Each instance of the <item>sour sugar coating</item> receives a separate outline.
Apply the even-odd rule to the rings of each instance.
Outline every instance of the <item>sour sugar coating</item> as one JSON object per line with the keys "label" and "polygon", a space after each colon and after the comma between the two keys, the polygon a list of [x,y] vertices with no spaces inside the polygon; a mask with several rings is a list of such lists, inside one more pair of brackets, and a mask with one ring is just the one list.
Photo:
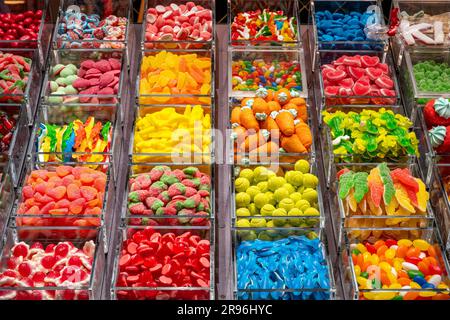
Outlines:
{"label": "sour sugar coating", "polygon": [[5,103],[21,103],[24,98],[23,96],[25,93],[31,69],[32,62],[30,58],[10,53],[4,53],[0,52],[0,102]]}
{"label": "sour sugar coating", "polygon": [[297,21],[295,17],[289,17],[288,14],[281,10],[277,11],[272,11],[268,9],[261,10],[240,12],[234,16],[231,26],[231,39],[235,41],[238,45],[240,40],[249,40],[253,43],[264,42],[296,42],[298,37]]}
{"label": "sour sugar coating", "polygon": [[211,8],[207,8],[193,2],[188,2],[184,4],[171,3],[167,6],[159,5],[152,7],[147,10],[146,19],[145,42],[162,42],[160,43],[145,43],[146,48],[163,47],[171,47],[173,41],[179,42],[176,47],[185,48],[192,48],[199,47],[194,43],[183,44],[182,41],[190,41],[194,42],[211,41],[213,35],[212,12]]}
{"label": "sour sugar coating", "polygon": [[64,103],[88,103],[92,104],[105,103],[113,103],[117,101],[116,96],[119,92],[120,75],[122,66],[121,60],[116,58],[94,60],[89,59],[81,61],[79,64],[66,64],[68,65],[58,64],[51,68],[51,73],[49,83],[48,83],[50,94],[48,101],[53,104]]}
{"label": "sour sugar coating", "polygon": [[[101,222],[100,218],[103,212],[104,199],[107,180],[106,173],[87,167],[58,165],[48,170],[46,169],[34,170],[29,173],[25,180],[17,212],[16,223],[20,226],[76,226],[85,227],[99,226]],[[87,238],[92,237],[94,230],[80,230],[75,232],[63,230],[47,234],[42,232],[45,238],[58,236]],[[25,218],[20,215],[27,215]]]}
{"label": "sour sugar coating", "polygon": [[232,91],[255,91],[259,88],[264,88],[276,91],[283,88],[301,91],[303,87],[301,70],[299,62],[290,60],[288,61],[273,59],[274,60],[255,59],[253,60],[247,59],[232,60]]}
{"label": "sour sugar coating", "polygon": [[[350,245],[351,255],[354,273],[359,289],[373,291],[365,291],[360,293],[360,300],[449,300],[448,275],[442,262],[442,254],[438,245],[430,243],[423,239],[403,239],[397,240],[391,239],[354,243]],[[386,291],[382,289],[391,289]]]}
{"label": "sour sugar coating", "polygon": [[392,111],[382,108],[378,111],[364,109],[359,112],[355,112],[351,111],[347,113],[340,111],[330,113],[326,111],[322,112],[323,120],[328,127],[330,131],[334,152],[334,154],[347,161],[354,162],[358,160],[361,162],[378,162],[388,158],[391,162],[402,161],[406,156],[419,155],[418,146],[418,140],[414,131],[412,131],[413,124],[407,117],[397,114]]}
{"label": "sour sugar coating", "polygon": [[[248,300],[325,300],[331,297],[326,290],[330,289],[330,282],[326,260],[322,252],[323,246],[319,239],[310,239],[304,236],[290,236],[290,237],[274,241],[267,241],[257,240],[241,242],[237,248],[236,256],[237,264],[237,287],[239,299]],[[289,292],[277,291],[272,289],[300,289],[299,291]],[[254,292],[242,291],[252,289],[256,290]],[[322,289],[323,291],[314,291],[314,289]],[[273,278],[273,274],[278,275]],[[260,291],[266,289],[268,291]]]}
{"label": "sour sugar coating", "polygon": [[394,80],[389,67],[386,63],[381,63],[378,56],[362,55],[357,55],[351,56],[343,55],[329,64],[325,64],[321,66],[321,72],[324,90],[324,94],[327,99],[327,103],[331,105],[349,104],[391,105],[395,104],[397,95]]}
{"label": "sour sugar coating", "polygon": [[445,62],[440,63],[433,60],[426,60],[415,63],[413,66],[413,70],[416,84],[419,91],[422,92],[445,93],[450,91],[450,65]]}
{"label": "sour sugar coating", "polygon": [[116,285],[120,287],[195,287],[201,290],[125,290],[117,292],[117,299],[122,300],[204,300],[209,299],[210,283],[210,241],[189,231],[181,234],[170,233],[161,233],[149,226],[144,229],[133,230],[122,243],[122,248],[119,260],[119,267]]}
{"label": "sour sugar coating", "polygon": [[[41,123],[37,132],[37,140],[36,151],[40,152],[39,157],[42,162],[71,162],[75,161],[84,162],[107,162],[109,159],[109,155],[100,153],[108,153],[110,149],[112,134],[112,129],[111,122],[107,121],[104,122],[96,121],[94,117],[88,117],[85,122],[78,119],[71,122],[66,125],[46,124]],[[94,169],[100,167],[100,165],[91,165]]]}
{"label": "sour sugar coating", "polygon": [[[319,222],[320,217],[319,196],[319,178],[310,172],[310,164],[304,160],[298,160],[295,164],[293,170],[287,170],[276,173],[262,165],[251,169],[243,169],[235,179],[235,199],[237,223],[237,227],[258,228],[265,227],[269,229],[275,227],[315,227]],[[252,240],[258,238],[262,240],[276,240],[283,232],[275,231],[266,232],[257,230],[237,231],[242,240]]]}
{"label": "sour sugar coating", "polygon": [[[413,176],[408,168],[390,170],[386,164],[382,163],[368,172],[354,172],[350,170],[342,170],[338,174],[339,179],[338,188],[339,190],[338,195],[343,204],[344,210],[348,225],[356,228],[361,227],[371,227],[375,228],[386,227],[421,227],[423,223],[421,219],[411,217],[414,216],[425,216],[427,211],[427,205],[429,198],[429,194],[426,190],[424,182],[420,179]],[[371,234],[371,232],[362,231],[355,233],[362,240],[366,240]],[[352,216],[364,216],[373,216],[364,219],[358,218],[352,218]],[[376,216],[386,216],[386,219],[374,218]],[[392,219],[388,216],[397,216]],[[399,219],[398,216],[406,216]]]}
{"label": "sour sugar coating", "polygon": [[[53,243],[46,246],[39,242],[35,242],[31,244],[20,242],[16,243],[12,248],[3,270],[0,274],[0,288],[5,290],[0,290],[0,300],[85,300],[89,299],[89,292],[88,288],[91,280],[91,273],[95,251],[95,245],[93,241],[85,242],[81,248],[76,247],[72,242],[67,241],[65,242]],[[68,289],[52,290],[44,290],[49,287],[65,287]],[[21,287],[36,288],[32,289],[20,290]]]}
{"label": "sour sugar coating", "polygon": [[174,52],[169,52],[164,50],[154,54],[146,55],[143,57],[140,71],[140,83],[139,87],[140,103],[145,104],[161,104],[165,103],[176,104],[210,104],[211,82],[211,58],[201,52],[186,54]]}
{"label": "sour sugar coating", "polygon": [[136,123],[134,139],[134,153],[138,154],[134,158],[136,162],[143,162],[160,157],[158,154],[167,154],[167,158],[174,154],[180,157],[191,159],[196,157],[202,159],[206,162],[210,160],[211,130],[211,118],[210,114],[206,113],[206,109],[198,105],[193,106],[187,105],[184,110],[178,110],[181,108],[166,107],[159,111],[148,113],[143,116],[137,118]]}
{"label": "sour sugar coating", "polygon": [[[210,199],[211,185],[211,180],[210,176],[202,172],[197,167],[187,167],[180,169],[172,169],[166,166],[156,166],[151,171],[132,176],[129,181],[128,205],[128,209],[130,217],[128,223],[132,225],[170,225],[174,226],[179,225],[202,226],[208,225],[209,221],[208,217],[211,213]],[[174,219],[166,217],[172,215]]]}
{"label": "sour sugar coating", "polygon": [[9,150],[10,146],[16,126],[16,121],[17,121],[16,117],[5,112],[1,111],[0,112],[0,152],[6,152]]}

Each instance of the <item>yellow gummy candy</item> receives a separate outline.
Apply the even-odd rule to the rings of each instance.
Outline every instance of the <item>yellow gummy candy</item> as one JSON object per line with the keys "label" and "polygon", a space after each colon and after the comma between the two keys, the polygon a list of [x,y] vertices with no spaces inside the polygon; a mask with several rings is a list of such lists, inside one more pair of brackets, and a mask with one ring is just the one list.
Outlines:
{"label": "yellow gummy candy", "polygon": [[396,183],[395,185],[394,183],[395,191],[395,197],[397,200],[400,206],[407,210],[407,211],[411,213],[415,213],[415,209],[411,203],[406,191],[402,185],[398,183]]}

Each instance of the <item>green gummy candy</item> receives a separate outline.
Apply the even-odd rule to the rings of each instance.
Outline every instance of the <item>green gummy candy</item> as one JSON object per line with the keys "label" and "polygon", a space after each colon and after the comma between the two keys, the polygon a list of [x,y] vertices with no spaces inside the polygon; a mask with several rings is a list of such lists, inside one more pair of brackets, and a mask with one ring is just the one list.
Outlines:
{"label": "green gummy candy", "polygon": [[195,203],[194,199],[186,199],[183,204],[184,208],[188,208],[190,209],[195,208]]}
{"label": "green gummy candy", "polygon": [[354,174],[353,178],[354,188],[355,188],[354,197],[357,202],[361,202],[367,192],[369,191],[367,179],[368,177],[368,173],[366,172],[359,172]]}
{"label": "green gummy candy", "polygon": [[157,211],[160,208],[164,206],[164,204],[160,199],[156,199],[153,203],[151,207],[151,208],[153,211]]}
{"label": "green gummy candy", "polygon": [[339,196],[342,200],[343,199],[348,195],[350,191],[354,186],[354,172],[350,171],[340,176],[339,183]]}
{"label": "green gummy candy", "polygon": [[160,181],[168,185],[171,185],[175,183],[179,182],[179,179],[173,175],[163,174],[160,179]]}
{"label": "green gummy candy", "polygon": [[390,175],[390,171],[386,163],[381,163],[383,164],[378,165],[378,167],[380,174],[381,179],[384,186],[384,190],[383,197],[385,205],[389,204],[395,194],[395,190],[392,179]]}
{"label": "green gummy candy", "polygon": [[183,171],[185,174],[193,176],[199,171],[198,168],[194,167],[188,167],[184,169],[183,170]]}

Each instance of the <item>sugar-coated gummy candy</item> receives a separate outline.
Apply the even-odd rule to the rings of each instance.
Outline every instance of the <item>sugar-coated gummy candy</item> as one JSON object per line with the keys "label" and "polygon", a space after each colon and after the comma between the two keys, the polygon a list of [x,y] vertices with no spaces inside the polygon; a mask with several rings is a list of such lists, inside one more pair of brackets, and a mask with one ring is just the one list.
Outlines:
{"label": "sugar-coated gummy candy", "polygon": [[[329,299],[330,280],[328,276],[328,268],[326,259],[323,255],[323,245],[319,239],[310,239],[304,236],[290,236],[290,237],[274,241],[267,241],[257,240],[241,242],[236,249],[237,279],[238,298],[245,300],[322,300]],[[273,289],[300,289],[293,292],[273,291]],[[313,289],[323,289],[317,291]]]}
{"label": "sugar-coated gummy candy", "polygon": [[10,53],[4,53],[0,52],[0,102],[5,103],[21,103],[27,86],[31,69],[32,62],[30,58],[23,56]]}
{"label": "sugar-coated gummy candy", "polygon": [[437,62],[433,60],[423,60],[425,61],[420,61],[414,64],[413,67],[414,76],[417,88],[419,92],[445,93],[450,91],[450,65],[445,62]]}

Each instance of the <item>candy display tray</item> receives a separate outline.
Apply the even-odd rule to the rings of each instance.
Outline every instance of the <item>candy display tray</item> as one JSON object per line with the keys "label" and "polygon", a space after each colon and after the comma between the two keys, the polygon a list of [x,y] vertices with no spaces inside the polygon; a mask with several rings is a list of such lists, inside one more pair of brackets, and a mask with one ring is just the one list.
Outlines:
{"label": "candy display tray", "polygon": [[164,215],[166,214],[158,215],[136,215],[130,214],[128,207],[128,194],[131,193],[129,179],[134,175],[148,172],[159,164],[152,163],[134,163],[130,163],[128,166],[125,191],[121,200],[122,205],[121,210],[121,225],[126,226],[138,225],[132,220],[137,219],[141,220],[143,226],[142,219],[149,219],[148,225],[153,225],[161,227],[170,226],[178,226],[180,228],[187,228],[191,226],[189,222],[178,225],[178,223],[181,223],[181,219],[185,220],[186,219],[197,218],[201,217],[206,219],[206,224],[210,224],[210,221],[215,219],[215,186],[214,165],[210,164],[205,164],[201,165],[197,164],[187,164],[179,165],[167,163],[163,163],[160,165],[168,166],[172,170],[181,169],[188,167],[196,167],[202,172],[210,176],[211,184],[209,192],[210,192],[210,213],[204,216],[192,215],[183,215],[182,218],[178,215]]}
{"label": "candy display tray", "polygon": [[101,20],[107,18],[103,2],[98,0],[94,1],[78,0],[61,0],[59,6],[59,11],[52,38],[52,49],[70,49],[67,45],[76,46],[72,48],[97,49],[109,48],[116,49],[126,49],[128,56],[131,52],[130,42],[132,34],[130,28],[132,17],[132,11],[133,5],[131,0],[121,1],[119,6],[112,6],[113,11],[110,14],[120,17],[128,18],[125,31],[125,40],[104,40],[97,39],[63,40],[58,37],[59,33],[58,33],[67,10],[74,6],[78,6],[81,10],[81,13],[90,14],[95,14],[99,15]]}
{"label": "candy display tray", "polygon": [[117,245],[114,251],[114,260],[112,266],[113,270],[113,274],[111,279],[111,283],[107,284],[108,286],[112,300],[119,300],[121,295],[123,297],[131,294],[136,295],[141,291],[143,296],[136,298],[140,300],[170,299],[170,296],[174,296],[193,293],[204,295],[209,299],[213,301],[215,294],[215,284],[214,280],[215,264],[215,253],[214,248],[215,244],[214,223],[209,227],[169,227],[171,226],[161,227],[157,226],[151,227],[154,231],[163,235],[169,233],[175,233],[175,235],[180,235],[189,232],[193,235],[198,235],[203,239],[210,240],[210,250],[209,254],[210,260],[210,266],[209,271],[210,275],[208,287],[192,286],[176,287],[178,286],[154,287],[145,287],[133,286],[121,287],[117,286],[119,274],[119,266],[122,250],[123,242],[131,237],[133,232],[140,230],[144,230],[150,227],[134,226],[119,228]]}
{"label": "candy display tray", "polygon": [[[87,105],[113,106],[122,106],[124,103],[125,96],[130,84],[129,73],[127,65],[127,56],[125,50],[105,49],[59,49],[50,51],[44,79],[41,92],[41,99],[40,103],[43,105],[74,105],[79,106],[80,104]],[[79,67],[79,63],[85,60],[92,59],[96,61],[105,58],[115,58],[120,60],[121,66],[121,71],[119,77],[119,85],[117,94],[100,95],[96,94],[51,94],[49,82],[55,80],[52,70],[57,64],[74,64]],[[121,107],[120,108],[119,116],[121,121],[123,121],[125,110]],[[97,102],[84,101],[84,99],[98,99]],[[65,99],[67,101],[58,101]],[[83,98],[83,102],[79,101]]]}
{"label": "candy display tray", "polygon": [[425,61],[434,61],[437,63],[446,63],[450,69],[450,48],[445,49],[427,48],[411,48],[405,51],[402,59],[399,71],[400,79],[402,84],[403,100],[406,109],[411,118],[417,117],[418,109],[422,106],[430,99],[436,99],[440,97],[450,98],[450,93],[446,92],[432,92],[419,89],[418,83],[415,78],[414,73],[413,66],[417,63]]}
{"label": "candy display tray", "polygon": [[[142,25],[141,40],[141,50],[152,49],[212,49],[215,43],[216,33],[215,23],[212,23],[212,30],[211,35],[212,37],[209,41],[205,40],[170,40],[172,41],[164,40],[155,40],[151,41],[147,40],[145,35],[148,23],[148,9],[157,7],[157,5],[168,6],[174,2],[171,0],[145,0],[145,5],[144,16]],[[212,21],[216,20],[215,11],[215,0],[199,0],[194,3],[201,6],[205,9],[208,9],[212,11]],[[186,4],[190,0],[179,0],[174,4],[179,5]]]}
{"label": "candy display tray", "polygon": [[[138,72],[135,84],[136,104],[145,106],[170,104],[177,105],[184,105],[188,104],[195,105],[199,105],[214,106],[215,80],[215,55],[213,49],[199,48],[201,49],[167,49],[163,50],[159,49],[149,49],[144,51],[140,51],[139,54]],[[169,53],[180,55],[195,54],[199,57],[204,58],[209,58],[211,62],[210,75],[211,73],[210,86],[210,93],[204,94],[172,94],[141,92],[142,68],[144,57],[149,56],[154,56],[162,51],[165,51]]]}
{"label": "candy display tray", "polygon": [[[287,220],[287,224],[294,225],[298,223],[290,223],[300,219],[304,221],[311,228],[323,228],[325,224],[324,190],[324,183],[321,181],[319,171],[321,168],[314,157],[306,156],[302,157],[286,157],[283,162],[252,163],[240,165],[237,164],[233,165],[231,172],[231,186],[229,191],[232,196],[230,206],[231,212],[232,226],[238,229],[242,229],[236,225],[239,219],[251,219],[255,218],[266,219],[276,219]],[[319,183],[316,189],[318,197],[318,210],[320,214],[319,216],[310,215],[294,216],[285,216],[277,217],[268,215],[248,216],[244,216],[240,217],[235,214],[237,209],[236,202],[235,177],[234,177],[238,170],[247,169],[254,169],[259,166],[263,166],[276,172],[278,176],[284,176],[278,172],[280,169],[285,170],[294,170],[294,163],[300,159],[307,160],[310,164],[310,173],[315,175],[319,179]],[[292,230],[300,230],[306,227],[293,227]],[[272,228],[275,229],[287,230],[290,228]],[[256,230],[259,228],[249,228],[252,230]],[[267,228],[267,230],[271,230],[271,228]]]}
{"label": "candy display tray", "polygon": [[[87,231],[93,233],[93,240],[95,244],[95,250],[92,265],[91,275],[89,281],[86,285],[76,286],[73,288],[58,286],[26,287],[14,287],[0,286],[0,295],[5,295],[9,291],[13,291],[17,293],[30,294],[34,291],[44,293],[44,291],[54,291],[56,295],[56,300],[62,299],[64,292],[69,291],[80,291],[86,293],[90,300],[97,300],[101,298],[101,293],[103,274],[106,265],[103,238],[103,228],[91,228],[88,230],[83,230],[76,228],[66,228],[65,231],[77,234]],[[7,261],[11,256],[11,249],[16,243],[22,241],[30,245],[36,242],[40,242],[45,246],[65,241],[71,241],[76,247],[81,248],[87,240],[80,238],[69,238],[59,237],[51,240],[37,236],[38,234],[51,233],[60,234],[61,227],[50,228],[42,227],[19,227],[17,228],[8,228],[5,233],[4,238],[2,242],[3,246],[0,246],[0,272],[4,272],[7,268]]]}
{"label": "candy display tray", "polygon": [[[112,225],[115,213],[114,210],[116,189],[114,183],[114,179],[111,174],[110,164],[106,163],[66,163],[36,162],[29,158],[26,163],[24,169],[24,173],[20,184],[16,192],[13,208],[10,217],[9,226],[17,228],[34,228],[38,227],[53,228],[60,231],[60,233],[55,232],[49,235],[54,239],[66,234],[65,229],[72,228],[77,225],[74,220],[85,220],[84,226],[77,227],[81,230],[91,230],[85,234],[86,239],[92,239],[95,235],[92,230],[103,226],[106,230],[102,235],[106,239],[102,242],[105,246],[104,251],[107,252],[109,235],[112,230]],[[98,165],[104,168],[107,178],[100,215],[86,214],[59,214],[57,215],[49,213],[30,214],[18,214],[19,205],[23,202],[23,195],[22,191],[27,179],[33,170],[42,170],[55,171],[57,166],[69,166],[78,166],[89,167],[93,165]],[[38,224],[29,226],[27,219],[36,218],[41,220]],[[38,234],[39,237],[45,237],[45,235]]]}
{"label": "candy display tray", "polygon": [[[442,0],[420,1],[422,0],[392,0],[392,8],[397,8],[401,12],[405,12],[410,15],[412,15],[420,11],[424,11],[425,14],[429,14],[438,15],[449,11],[448,6],[449,5],[448,1]],[[409,45],[405,40],[400,31],[397,31],[397,34],[391,38],[391,46],[395,61],[396,61],[396,66],[401,66],[405,51],[417,48],[427,47],[430,48],[444,49],[449,48],[450,44],[448,37],[444,31],[444,40],[442,44],[426,44],[417,40],[415,44]],[[434,39],[434,32],[432,31],[422,30],[421,32]],[[445,26],[446,21],[444,17],[440,20],[443,21]]]}
{"label": "candy display tray", "polygon": [[[151,114],[162,110],[167,107],[174,108],[177,113],[183,113],[187,105],[137,105],[134,111],[135,115],[131,130],[131,135],[128,153],[129,155],[129,163],[152,163],[193,164],[210,164],[214,163],[214,130],[213,130],[215,121],[214,116],[215,115],[213,106],[201,105],[204,114],[210,114],[211,124],[210,136],[211,143],[209,152],[196,152],[184,149],[174,152],[137,153],[134,148],[136,129],[136,123],[138,118],[147,114]],[[197,141],[199,138],[197,136],[200,130],[194,128],[193,137],[189,138],[190,143]],[[201,139],[203,139],[203,135],[201,135]]]}
{"label": "candy display tray", "polygon": [[[227,33],[228,45],[236,48],[241,47],[259,47],[268,49],[272,49],[275,47],[289,47],[293,48],[302,46],[302,33],[299,13],[300,13],[298,1],[288,0],[281,0],[271,3],[269,7],[266,2],[257,0],[227,0]],[[273,11],[277,11],[282,10],[289,18],[293,17],[297,20],[297,25],[296,29],[297,35],[296,39],[292,41],[245,40],[232,40],[231,27],[234,20],[238,13],[243,13],[243,12],[260,10],[261,12],[265,9],[269,9]]]}
{"label": "candy display tray", "polygon": [[[233,298],[237,300],[273,300],[271,299],[285,300],[282,296],[290,295],[297,296],[293,299],[302,300],[332,300],[336,299],[336,290],[335,277],[333,271],[331,259],[328,249],[328,243],[325,231],[321,228],[238,228],[232,227],[233,271]],[[281,239],[293,236],[307,236],[314,235],[319,237],[321,243],[322,255],[325,260],[327,268],[327,274],[329,281],[329,288],[313,288],[309,287],[293,288],[287,288],[285,284],[283,288],[263,288],[255,289],[239,288],[238,282],[237,263],[237,248],[241,243],[246,241],[245,236],[253,230],[257,230],[261,233],[273,234],[278,233],[277,239]],[[263,239],[266,241],[271,241],[273,240]]]}
{"label": "candy display tray", "polygon": [[333,13],[337,13],[348,14],[354,11],[361,13],[365,12],[369,6],[376,6],[379,11],[377,14],[383,28],[385,25],[385,20],[382,11],[382,4],[380,0],[353,0],[341,1],[319,0],[315,0],[311,2],[309,18],[309,22],[313,27],[309,28],[310,34],[310,40],[314,47],[314,52],[317,53],[324,50],[341,50],[364,51],[378,51],[387,52],[389,44],[387,40],[372,40],[370,39],[358,41],[351,40],[337,41],[339,40],[327,41],[319,40],[316,16],[316,12],[327,10]]}
{"label": "candy display tray", "polygon": [[[341,235],[340,240],[340,247],[339,251],[341,258],[340,262],[341,278],[345,294],[345,299],[350,300],[357,300],[367,294],[399,295],[404,295],[409,292],[414,292],[443,293],[448,291],[440,289],[413,289],[409,288],[395,289],[359,289],[354,268],[352,261],[352,245],[360,242],[351,238],[351,232],[362,232],[366,231],[377,232],[385,232],[385,230],[379,229],[362,229],[354,228],[348,230]],[[416,239],[423,239],[435,246],[439,249],[439,258],[440,266],[444,269],[442,279],[447,285],[449,284],[448,273],[450,271],[448,260],[443,253],[442,241],[439,232],[436,228],[431,227],[420,229],[412,229],[409,236],[405,231],[393,230],[388,230],[391,234],[389,238],[398,240],[403,239],[415,240]],[[371,244],[380,238],[374,237],[368,240]]]}
{"label": "candy display tray", "polygon": [[[424,130],[422,120],[421,118],[417,118],[416,121],[410,129],[409,132],[414,132],[419,142],[418,145],[419,156],[405,154],[400,157],[389,159],[375,159],[373,160],[365,159],[358,155],[354,154],[338,154],[334,153],[331,132],[329,127],[324,122],[322,126],[321,132],[323,151],[323,163],[325,170],[326,182],[328,188],[335,180],[336,174],[337,172],[335,166],[347,163],[355,164],[360,163],[376,163],[383,162],[403,164],[413,164],[417,162],[424,175],[425,182],[430,182],[427,178],[427,171],[431,163],[430,156],[430,146],[428,136]],[[383,108],[390,110],[397,114],[406,115],[402,106],[362,106],[358,107],[348,106],[342,107],[330,107],[325,111],[332,112],[340,111],[345,112],[353,111],[356,112],[362,111],[363,109],[376,110]]]}
{"label": "candy display tray", "polygon": [[[283,162],[287,159],[295,161],[297,159],[308,157],[314,157],[316,154],[316,142],[313,136],[316,136],[316,132],[314,132],[315,127],[313,119],[312,110],[309,99],[305,99],[308,116],[308,121],[307,123],[313,137],[309,152],[303,153],[295,153],[281,152],[273,153],[265,152],[267,153],[237,152],[236,153],[237,141],[231,139],[231,142],[227,144],[228,146],[228,153],[226,156],[229,163],[240,164],[244,164],[248,162],[256,163],[259,162],[274,162],[278,161]],[[241,105],[239,98],[231,98],[229,102],[229,108],[227,126],[228,133],[227,140],[232,132],[233,125],[231,122],[231,114],[233,107]],[[281,143],[278,138],[278,144],[281,149]]]}
{"label": "candy display tray", "polygon": [[228,98],[236,98],[255,97],[255,91],[249,91],[233,90],[233,77],[232,62],[244,59],[253,61],[259,59],[271,62],[275,60],[285,62],[295,62],[299,64],[302,79],[301,82],[302,90],[298,92],[300,97],[304,98],[308,98],[308,84],[306,74],[305,58],[303,48],[272,48],[269,50],[257,47],[252,48],[230,47],[228,49]]}
{"label": "candy display tray", "polygon": [[[328,50],[323,50],[318,53],[318,57],[316,60],[316,64],[314,73],[318,84],[319,100],[316,102],[321,105],[317,110],[322,110],[328,107],[335,106],[367,106],[372,99],[377,99],[379,103],[370,103],[372,105],[379,106],[391,106],[400,105],[400,89],[398,85],[397,77],[393,66],[392,59],[390,54],[386,55],[383,51],[356,51],[342,50],[338,51]],[[344,55],[350,56],[361,55],[377,56],[380,60],[381,63],[386,63],[389,68],[389,75],[394,83],[394,87],[395,95],[391,96],[381,96],[377,97],[368,95],[364,96],[351,95],[347,96],[341,95],[325,95],[325,87],[321,69],[324,64],[328,64]]]}
{"label": "candy display tray", "polygon": [[[120,170],[120,160],[119,155],[123,138],[123,129],[119,119],[118,105],[93,106],[83,105],[71,105],[67,106],[51,105],[41,105],[36,117],[36,122],[34,126],[28,149],[35,162],[44,162],[48,158],[49,162],[65,162],[58,160],[71,155],[69,162],[78,162],[76,158],[88,155],[92,157],[102,157],[101,162],[107,162],[111,164],[110,168],[114,183],[117,183]],[[68,153],[60,152],[45,152],[37,150],[39,143],[39,130],[41,124],[56,124],[62,126],[78,119],[85,123],[88,117],[94,117],[95,121],[101,121],[102,123],[111,122],[111,140],[109,152],[72,152]],[[100,161],[88,161],[84,163],[99,162]]]}
{"label": "candy display tray", "polygon": [[[355,172],[363,171],[368,172],[379,164],[373,163],[341,163],[335,165],[335,171],[330,180],[335,182],[330,185],[330,195],[329,199],[330,211],[333,216],[335,234],[337,239],[341,238],[344,231],[350,229],[370,230],[374,229],[386,231],[386,237],[389,230],[400,230],[408,232],[412,230],[433,227],[435,215],[429,199],[426,210],[424,215],[415,214],[417,215],[387,215],[385,212],[380,215],[366,213],[359,215],[347,215],[345,209],[344,201],[338,197],[338,180],[335,174],[342,169],[347,168]],[[409,164],[387,163],[390,170],[398,168],[408,168],[413,176],[421,179],[424,181],[418,164],[416,162]],[[413,222],[416,226],[410,226],[402,222],[396,222],[397,226],[391,227],[392,219],[403,219],[407,219],[407,222]],[[368,203],[366,210],[370,210]],[[366,240],[368,236],[361,240]]]}

